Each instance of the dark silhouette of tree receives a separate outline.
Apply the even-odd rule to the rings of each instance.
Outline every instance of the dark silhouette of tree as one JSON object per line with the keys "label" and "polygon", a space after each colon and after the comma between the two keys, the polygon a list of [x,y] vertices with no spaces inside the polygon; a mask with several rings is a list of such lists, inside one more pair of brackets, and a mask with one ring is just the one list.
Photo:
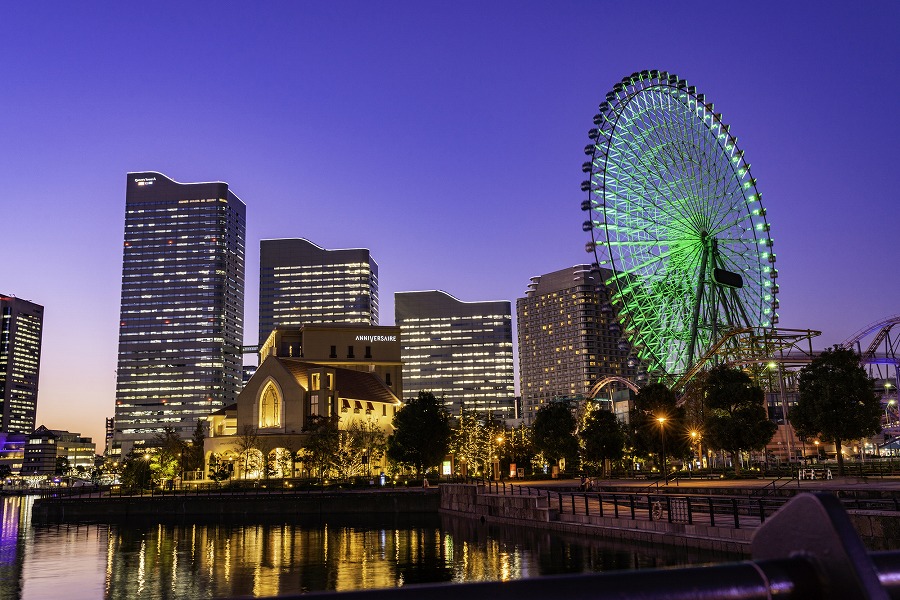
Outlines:
{"label": "dark silhouette of tree", "polygon": [[449,417],[442,404],[429,392],[419,392],[418,397],[405,404],[395,415],[392,424],[395,430],[387,439],[387,457],[394,462],[403,465],[415,466],[417,477],[422,476],[427,468],[438,464],[448,452],[451,436]]}
{"label": "dark silhouette of tree", "polygon": [[55,475],[66,475],[70,470],[70,465],[67,457],[60,456],[56,458],[55,465]]}
{"label": "dark silhouette of tree", "polygon": [[755,386],[748,375],[742,371],[724,366],[718,366],[709,371],[704,383],[707,411],[703,428],[706,440],[714,448],[727,451],[731,455],[736,475],[740,475],[740,459],[739,454],[741,450],[762,450],[771,439],[778,427],[768,419],[764,405],[764,393],[759,387]]}
{"label": "dark silhouette of tree", "polygon": [[3,463],[0,467],[0,479],[4,479],[11,476],[12,470],[10,466]]}
{"label": "dark silhouette of tree", "polygon": [[142,451],[138,452],[132,449],[125,457],[120,467],[121,471],[120,480],[125,487],[130,488],[146,488],[150,486],[152,479],[151,465],[150,463],[151,455]]}
{"label": "dark silhouette of tree", "polygon": [[573,465],[577,462],[579,447],[578,440],[575,434],[577,424],[568,401],[553,401],[542,406],[535,415],[532,427],[534,447],[551,463],[558,462],[560,458],[565,458],[568,463]]}
{"label": "dark silhouette of tree", "polygon": [[844,441],[867,437],[879,432],[882,410],[879,398],[874,390],[872,381],[859,363],[860,356],[851,350],[836,346],[823,352],[808,365],[801,369],[799,375],[799,402],[789,413],[789,420],[801,437],[817,437],[834,443],[837,455],[839,475],[845,475],[842,447]]}
{"label": "dark silhouette of tree", "polygon": [[[635,406],[630,415],[630,431],[635,454],[642,455],[653,453],[660,456],[660,466],[663,471],[662,454],[664,449],[667,457],[683,457],[689,452],[688,428],[685,419],[685,410],[678,406],[678,397],[665,384],[655,383],[643,387],[635,397]],[[665,420],[660,424],[660,418]]]}
{"label": "dark silhouette of tree", "polygon": [[613,413],[602,409],[596,409],[589,414],[580,432],[580,437],[583,448],[583,456],[585,463],[597,465],[594,470],[606,476],[605,461],[619,461],[624,457],[627,440],[626,431]]}
{"label": "dark silhouette of tree", "polygon": [[204,442],[206,437],[204,421],[198,419],[195,426],[190,443],[185,453],[184,462],[185,462],[184,469],[191,471],[202,470],[204,466]]}

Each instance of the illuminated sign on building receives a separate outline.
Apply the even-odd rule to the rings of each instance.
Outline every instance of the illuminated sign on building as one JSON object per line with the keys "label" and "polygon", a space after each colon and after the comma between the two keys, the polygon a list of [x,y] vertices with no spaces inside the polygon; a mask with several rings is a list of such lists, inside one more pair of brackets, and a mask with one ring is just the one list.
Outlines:
{"label": "illuminated sign on building", "polygon": [[135,178],[134,181],[138,186],[143,186],[152,185],[156,181],[156,177],[151,177],[147,178]]}
{"label": "illuminated sign on building", "polygon": [[397,336],[393,335],[357,335],[355,339],[356,341],[381,342],[397,342]]}

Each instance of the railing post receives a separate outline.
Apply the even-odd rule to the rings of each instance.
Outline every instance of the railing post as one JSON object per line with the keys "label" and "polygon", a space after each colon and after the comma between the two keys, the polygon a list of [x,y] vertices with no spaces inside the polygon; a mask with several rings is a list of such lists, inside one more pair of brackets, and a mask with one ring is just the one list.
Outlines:
{"label": "railing post", "polygon": [[734,525],[735,529],[740,529],[740,521],[738,511],[738,504],[736,498],[732,498],[732,504],[734,521]]}
{"label": "railing post", "polygon": [[686,497],[688,525],[692,525],[693,524],[692,513],[692,500],[690,496]]}
{"label": "railing post", "polygon": [[599,507],[599,513],[600,517],[604,517],[604,511],[603,504],[602,493],[598,493],[597,495]]}
{"label": "railing post", "polygon": [[710,520],[710,524],[713,528],[715,525],[714,504],[712,497],[707,498],[709,508]]}
{"label": "railing post", "polygon": [[588,516],[590,515],[589,510],[589,500],[586,492],[583,496],[584,496],[585,506],[585,515]]}
{"label": "railing post", "polygon": [[765,520],[765,512],[762,499],[758,499],[758,506],[760,521],[761,525]]}
{"label": "railing post", "polygon": [[673,522],[671,507],[671,499],[668,495],[666,498],[667,504],[668,522],[671,523]]}
{"label": "railing post", "polygon": [[629,495],[630,501],[631,519],[633,520],[637,519],[636,518],[635,498],[634,495]]}
{"label": "railing post", "polygon": [[648,518],[651,522],[654,520],[653,515],[653,503],[650,495],[648,493],[647,498]]}
{"label": "railing post", "polygon": [[571,494],[571,498],[572,514],[574,515],[576,514],[575,505],[575,494],[573,493]]}
{"label": "railing post", "polygon": [[558,496],[558,500],[559,514],[563,514],[562,496],[561,492],[557,492]]}

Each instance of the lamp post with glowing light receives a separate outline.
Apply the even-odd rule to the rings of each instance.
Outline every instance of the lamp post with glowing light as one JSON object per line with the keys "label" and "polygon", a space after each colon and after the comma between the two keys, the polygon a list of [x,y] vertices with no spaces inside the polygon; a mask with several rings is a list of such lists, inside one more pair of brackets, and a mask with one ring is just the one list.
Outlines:
{"label": "lamp post with glowing light", "polygon": [[494,465],[496,472],[495,480],[502,480],[501,461],[504,438],[502,435],[498,435],[495,440],[497,444],[496,460],[494,461]]}
{"label": "lamp post with glowing light", "polygon": [[664,428],[666,420],[666,417],[658,417],[657,420],[660,425],[660,429],[662,444],[662,469],[664,476],[666,484],[667,482],[666,453],[665,450],[665,441]]}
{"label": "lamp post with glowing light", "polygon": [[[690,431],[691,442],[691,446],[692,450],[697,443],[699,439],[699,432],[695,430]],[[699,462],[702,468],[702,461],[700,457],[700,447],[698,443],[696,453],[696,462],[692,465],[691,472],[695,469],[692,468]],[[692,461],[694,460],[692,457]]]}

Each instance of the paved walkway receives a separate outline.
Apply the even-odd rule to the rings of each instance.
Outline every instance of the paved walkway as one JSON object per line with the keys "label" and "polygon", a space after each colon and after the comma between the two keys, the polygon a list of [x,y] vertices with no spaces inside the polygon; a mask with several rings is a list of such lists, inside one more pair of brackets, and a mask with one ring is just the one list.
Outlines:
{"label": "paved walkway", "polygon": [[[772,478],[741,480],[707,479],[692,479],[686,478],[668,482],[668,486],[660,482],[659,488],[672,490],[682,487],[696,489],[733,489],[737,491],[757,490],[767,487],[781,489],[794,489],[802,491],[865,490],[900,491],[900,477],[888,478],[871,477],[867,478],[849,477],[835,477],[831,480],[799,480],[785,478],[777,479]],[[657,485],[654,481],[627,479],[594,479],[593,491],[604,491],[608,489],[632,488],[643,491],[655,491]],[[567,488],[578,487],[581,482],[577,479],[518,481],[514,479],[504,481],[508,484],[542,487],[556,487]]]}

